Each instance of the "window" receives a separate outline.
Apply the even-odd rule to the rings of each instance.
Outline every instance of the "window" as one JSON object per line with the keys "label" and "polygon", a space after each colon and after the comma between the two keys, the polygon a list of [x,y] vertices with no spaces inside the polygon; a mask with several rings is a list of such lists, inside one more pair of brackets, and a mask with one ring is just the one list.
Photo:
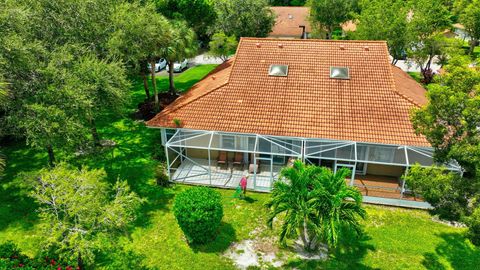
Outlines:
{"label": "window", "polygon": [[222,149],[235,149],[235,136],[231,135],[221,135],[220,138],[220,145]]}
{"label": "window", "polygon": [[269,75],[272,76],[286,77],[288,74],[288,67],[289,66],[285,65],[272,64],[269,69]]}
{"label": "window", "polygon": [[369,160],[372,161],[388,163],[392,163],[393,161],[395,148],[391,147],[377,146],[370,146],[369,149]]}
{"label": "window", "polygon": [[330,67],[330,78],[337,79],[350,79],[349,74],[349,69],[346,67]]}

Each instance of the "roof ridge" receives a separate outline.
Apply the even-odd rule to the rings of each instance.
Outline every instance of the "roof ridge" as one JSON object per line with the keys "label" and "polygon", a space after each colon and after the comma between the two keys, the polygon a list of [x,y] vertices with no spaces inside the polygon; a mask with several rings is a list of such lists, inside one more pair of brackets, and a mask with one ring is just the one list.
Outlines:
{"label": "roof ridge", "polygon": [[[165,108],[153,118],[151,120],[147,121],[147,123],[151,121],[159,116],[159,117],[165,114],[166,113],[171,113],[176,111],[201,98],[223,87],[229,83],[229,82],[231,71],[236,60],[236,58],[232,56],[234,64],[233,62],[230,67],[226,67],[230,69],[229,71],[228,78],[225,82],[216,87],[215,87],[208,91],[206,91],[197,97],[177,106],[173,109],[170,109],[171,106],[168,106]],[[194,86],[201,82],[210,78],[215,69],[209,73],[201,80],[194,85]]]}
{"label": "roof ridge", "polygon": [[263,40],[268,41],[279,41],[300,42],[323,42],[327,43],[329,42],[342,43],[340,42],[349,43],[376,43],[380,44],[387,43],[387,41],[383,40],[347,40],[317,39],[299,39],[279,38],[271,38],[245,37],[241,37],[240,42],[243,40],[255,40],[259,41]]}
{"label": "roof ridge", "polygon": [[[411,98],[398,91],[396,83],[394,77],[392,65],[388,59],[388,56],[387,58],[387,64],[389,68],[391,76],[391,80],[393,87],[393,92],[413,105],[417,107],[421,107],[422,106]],[[388,46],[385,47],[386,51],[386,53],[389,57],[390,55],[388,50]]]}

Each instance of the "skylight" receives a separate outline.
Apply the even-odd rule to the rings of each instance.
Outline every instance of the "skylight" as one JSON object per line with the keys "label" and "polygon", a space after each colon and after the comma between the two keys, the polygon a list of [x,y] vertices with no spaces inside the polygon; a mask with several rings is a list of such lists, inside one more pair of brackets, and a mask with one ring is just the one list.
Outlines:
{"label": "skylight", "polygon": [[288,66],[286,65],[272,64],[270,67],[269,71],[269,75],[272,76],[279,76],[283,77],[288,75]]}
{"label": "skylight", "polygon": [[330,67],[330,78],[337,79],[350,79],[349,74],[349,69],[346,67]]}

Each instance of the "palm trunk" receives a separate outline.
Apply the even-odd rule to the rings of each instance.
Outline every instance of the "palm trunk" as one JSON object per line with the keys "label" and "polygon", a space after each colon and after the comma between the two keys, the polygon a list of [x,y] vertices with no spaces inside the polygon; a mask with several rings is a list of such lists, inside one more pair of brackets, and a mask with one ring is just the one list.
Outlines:
{"label": "palm trunk", "polygon": [[53,149],[52,145],[49,145],[46,147],[47,149],[49,160],[49,165],[52,167],[56,166],[55,165],[55,158]]}
{"label": "palm trunk", "polygon": [[95,121],[96,120],[92,119],[90,121],[92,137],[93,137],[93,141],[95,146],[99,146],[100,144],[100,138],[98,133],[97,130],[96,126]]}
{"label": "palm trunk", "polygon": [[155,102],[155,106],[158,110],[159,106],[159,101],[157,89],[156,85],[155,70],[155,61],[153,60],[150,62],[151,68],[150,68],[152,83],[154,91]]}
{"label": "palm trunk", "polygon": [[144,88],[147,100],[148,99],[150,99],[150,94],[148,86],[147,77],[144,71],[142,70],[141,74],[143,81]]}
{"label": "palm trunk", "polygon": [[174,70],[173,72],[174,65],[173,61],[169,61],[168,63],[169,67],[169,90],[171,95],[176,95],[176,91],[174,83],[173,74]]}

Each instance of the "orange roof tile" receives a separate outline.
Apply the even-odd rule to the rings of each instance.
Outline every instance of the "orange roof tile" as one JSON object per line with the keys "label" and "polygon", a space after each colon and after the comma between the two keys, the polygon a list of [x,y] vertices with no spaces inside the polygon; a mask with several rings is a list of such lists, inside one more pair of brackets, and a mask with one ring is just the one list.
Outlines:
{"label": "orange roof tile", "polygon": [[[197,84],[185,95],[179,98],[146,124],[152,127],[174,127],[173,118],[181,119],[183,128],[192,129],[285,136],[345,140],[389,144],[419,146],[430,146],[423,136],[416,135],[409,118],[410,109],[425,103],[419,92],[419,85],[398,69],[391,66],[389,62],[387,46],[384,41],[350,41],[241,38],[235,59],[221,65],[208,76]],[[328,72],[331,66],[349,67],[350,73],[350,80],[331,79]],[[271,64],[289,65],[288,76],[284,77],[269,76],[268,71]]]}
{"label": "orange roof tile", "polygon": [[298,26],[303,25],[306,27],[306,33],[311,32],[311,28],[308,20],[310,8],[308,7],[285,7],[278,6],[274,7],[270,7],[276,16],[276,21],[271,33],[269,35],[273,37],[296,37],[300,38],[303,30]]}

